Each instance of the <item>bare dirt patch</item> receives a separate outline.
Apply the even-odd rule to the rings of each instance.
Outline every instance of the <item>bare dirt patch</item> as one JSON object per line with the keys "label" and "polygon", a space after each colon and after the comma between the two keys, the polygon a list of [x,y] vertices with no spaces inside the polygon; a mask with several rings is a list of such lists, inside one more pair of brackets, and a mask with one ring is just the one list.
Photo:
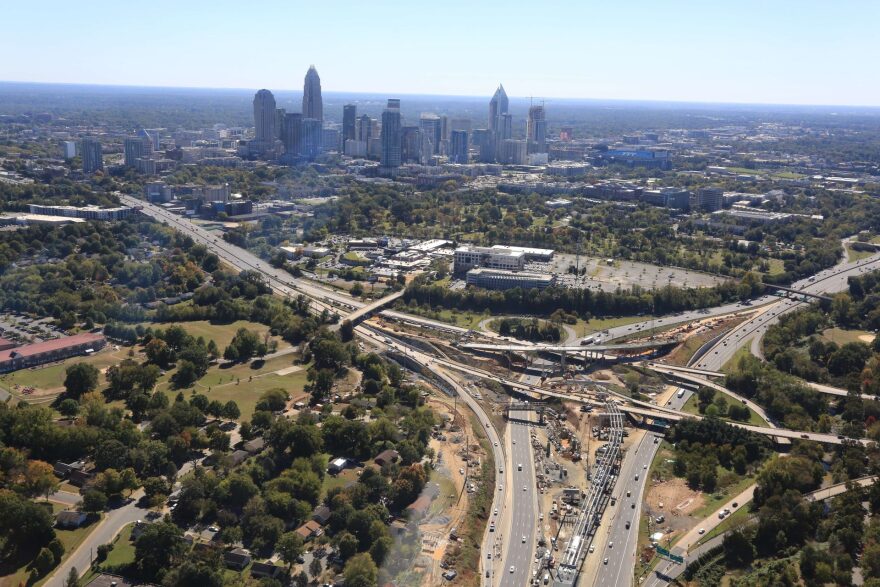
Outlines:
{"label": "bare dirt patch", "polygon": [[670,538],[674,539],[678,534],[683,533],[692,528],[695,522],[691,515],[705,504],[702,492],[693,490],[688,487],[684,479],[678,478],[673,478],[661,482],[652,481],[646,495],[646,513],[650,514],[652,521],[661,515],[665,517],[665,522],[652,524],[652,532],[659,531],[665,533],[664,540]]}

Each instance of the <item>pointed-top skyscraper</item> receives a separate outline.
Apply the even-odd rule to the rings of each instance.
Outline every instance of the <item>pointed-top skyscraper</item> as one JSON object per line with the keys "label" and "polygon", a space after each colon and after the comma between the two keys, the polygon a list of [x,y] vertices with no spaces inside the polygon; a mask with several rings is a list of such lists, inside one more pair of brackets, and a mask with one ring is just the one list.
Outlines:
{"label": "pointed-top skyscraper", "polygon": [[302,114],[304,119],[314,119],[323,121],[323,109],[320,78],[314,65],[311,65],[305,77],[302,104]]}
{"label": "pointed-top skyscraper", "polygon": [[500,83],[498,88],[490,101],[489,108],[489,120],[488,122],[490,131],[496,131],[500,125],[499,120],[502,115],[508,113],[509,102],[508,97],[503,87]]}

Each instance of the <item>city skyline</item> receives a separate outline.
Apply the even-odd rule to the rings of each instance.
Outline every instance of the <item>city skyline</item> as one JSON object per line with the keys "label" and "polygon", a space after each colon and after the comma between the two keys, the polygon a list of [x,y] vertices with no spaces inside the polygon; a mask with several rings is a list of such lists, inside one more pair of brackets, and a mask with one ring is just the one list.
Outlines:
{"label": "city skyline", "polygon": [[[25,4],[6,7],[9,22],[17,22],[0,41],[0,51],[20,57],[0,66],[0,79],[10,81],[167,87],[295,89],[300,75],[313,62],[320,66],[325,92],[349,92],[462,96],[483,95],[488,80],[503,80],[510,95],[569,99],[861,106],[880,106],[880,84],[863,66],[880,56],[880,47],[870,29],[880,16],[880,5],[861,0],[840,2],[831,13],[826,3],[807,0],[792,10],[789,2],[769,3],[745,0],[737,11],[676,0],[662,5],[634,0],[626,8],[567,2],[536,12],[523,2],[512,2],[501,15],[487,7],[455,2],[432,8],[432,18],[413,28],[405,25],[427,9],[422,3],[396,3],[390,17],[375,7],[348,4],[337,15],[317,6],[265,3],[266,10],[253,10],[230,3],[217,7],[196,1],[184,7],[158,1],[156,10],[146,14],[132,7],[97,1],[88,15],[63,3],[50,2],[54,19],[43,19]],[[128,51],[102,52],[102,67],[57,59],[70,46],[88,47],[98,37],[105,46],[124,46],[125,40],[141,33],[153,39],[151,50],[137,54]],[[389,67],[371,67],[384,62],[384,43],[362,43],[354,60],[349,49],[358,31],[365,30],[387,18],[401,37],[395,42],[414,50],[398,52]],[[273,22],[309,22],[300,29],[303,47],[321,47],[294,59],[283,35],[254,36],[266,30],[259,15],[273,13]],[[451,40],[457,25],[466,25],[480,32],[466,45],[427,42],[440,34]],[[217,54],[208,49],[220,38],[236,39],[236,50]],[[494,49],[504,50],[504,60],[463,59],[469,53],[480,54]],[[543,30],[553,43],[536,45],[517,41]]]}

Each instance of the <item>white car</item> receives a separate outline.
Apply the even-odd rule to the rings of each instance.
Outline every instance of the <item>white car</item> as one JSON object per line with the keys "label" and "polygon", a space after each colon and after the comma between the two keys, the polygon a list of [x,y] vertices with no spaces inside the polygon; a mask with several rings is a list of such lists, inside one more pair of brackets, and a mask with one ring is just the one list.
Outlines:
{"label": "white car", "polygon": [[514,574],[515,568],[514,566],[510,566],[509,572]]}
{"label": "white car", "polygon": [[593,553],[595,550],[595,545],[593,545],[591,544],[589,548],[589,553]]}
{"label": "white car", "polygon": [[609,550],[610,549],[613,548],[613,541],[610,541],[608,545]]}
{"label": "white car", "polygon": [[526,541],[526,537],[524,534],[522,537],[522,543],[525,543]]}
{"label": "white car", "polygon": [[527,486],[524,485],[523,487],[523,491],[527,491]]}
{"label": "white car", "polygon": [[705,529],[704,528],[700,528],[698,531],[699,536],[700,535],[703,535],[705,533]]}
{"label": "white car", "polygon": [[605,559],[604,557],[603,564],[607,565],[609,560],[607,557]]}
{"label": "white car", "polygon": [[496,515],[498,515],[498,510],[496,507],[494,510],[494,515],[498,516]]}

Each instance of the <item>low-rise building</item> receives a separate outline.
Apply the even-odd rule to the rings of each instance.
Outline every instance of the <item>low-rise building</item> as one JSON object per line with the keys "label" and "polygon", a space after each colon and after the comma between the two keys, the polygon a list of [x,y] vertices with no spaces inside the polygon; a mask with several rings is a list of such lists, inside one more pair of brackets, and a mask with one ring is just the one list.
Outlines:
{"label": "low-rise building", "polygon": [[516,288],[529,289],[536,288],[541,289],[555,285],[557,276],[550,274],[536,273],[521,271],[496,270],[483,268],[476,268],[468,271],[466,275],[466,284],[487,289],[498,290],[504,290]]}
{"label": "low-rise building", "polygon": [[136,212],[135,208],[125,206],[121,206],[113,208],[102,208],[95,206],[76,207],[72,206],[59,206],[30,204],[29,207],[31,214],[37,214],[47,216],[55,216],[79,218],[94,220],[119,220],[128,217]]}
{"label": "low-rise building", "polygon": [[0,351],[0,372],[9,372],[71,357],[90,353],[99,350],[105,346],[106,340],[103,335],[95,333],[85,333],[16,347]]}

